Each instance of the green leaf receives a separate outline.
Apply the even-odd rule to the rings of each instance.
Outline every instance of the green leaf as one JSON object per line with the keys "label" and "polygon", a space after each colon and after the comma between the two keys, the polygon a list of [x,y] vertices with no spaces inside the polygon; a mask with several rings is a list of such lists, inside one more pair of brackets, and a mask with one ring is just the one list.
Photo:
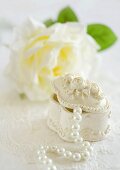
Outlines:
{"label": "green leaf", "polygon": [[57,22],[63,23],[68,22],[78,22],[78,19],[74,11],[68,6],[68,7],[63,8],[59,13],[58,15]]}
{"label": "green leaf", "polygon": [[47,27],[49,27],[57,22],[51,19],[47,19],[44,23]]}
{"label": "green leaf", "polygon": [[116,42],[117,38],[117,37],[113,31],[108,26],[101,24],[92,24],[88,25],[87,29],[87,33],[93,37],[99,45],[100,47],[99,51],[101,51],[108,48]]}

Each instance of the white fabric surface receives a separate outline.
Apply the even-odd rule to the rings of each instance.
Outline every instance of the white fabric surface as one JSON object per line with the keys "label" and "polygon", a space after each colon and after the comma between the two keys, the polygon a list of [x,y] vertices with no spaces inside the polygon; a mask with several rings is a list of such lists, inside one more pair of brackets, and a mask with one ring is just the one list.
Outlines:
{"label": "white fabric surface", "polygon": [[[24,170],[45,169],[45,167],[40,167],[35,163],[36,157],[36,152],[39,143],[57,143],[66,145],[55,133],[47,129],[46,124],[45,118],[48,104],[48,102],[42,104],[37,102],[33,103],[27,100],[21,100],[14,91],[7,80],[3,75],[3,71],[8,61],[9,52],[5,47],[0,47],[0,169],[5,170]],[[82,164],[76,165],[72,163],[68,162],[63,162],[57,158],[55,159],[55,163],[59,165],[59,169],[72,170],[76,169],[79,170],[120,170],[120,142],[119,144],[120,137],[120,108],[119,104],[120,100],[120,79],[119,75],[120,71],[119,44],[120,46],[119,40],[116,45],[110,49],[106,50],[105,52],[101,53],[102,63],[101,67],[100,72],[96,81],[100,82],[106,93],[110,99],[112,104],[112,130],[109,137],[105,140],[94,144],[94,154],[92,158],[86,164]],[[86,23],[97,22],[104,23],[112,27],[118,36],[120,36],[120,22],[118,21],[120,14],[120,0],[106,0],[101,2],[100,0],[56,0],[49,1],[33,0],[20,1],[10,0],[0,0],[0,16],[8,19],[15,25],[24,20],[25,17],[29,16],[33,16],[38,19],[43,20],[49,17],[55,17],[58,10],[62,7],[67,4],[71,4],[76,11],[79,15],[82,21]],[[8,39],[7,35],[4,36]]]}

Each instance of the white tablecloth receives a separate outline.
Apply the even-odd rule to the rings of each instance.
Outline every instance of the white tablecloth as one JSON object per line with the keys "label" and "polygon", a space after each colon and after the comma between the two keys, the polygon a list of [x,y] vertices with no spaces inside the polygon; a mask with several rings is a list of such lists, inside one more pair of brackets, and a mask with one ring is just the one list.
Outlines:
{"label": "white tablecloth", "polygon": [[[9,52],[5,47],[0,47],[0,120],[4,120],[0,124],[0,170],[23,170],[46,169],[38,167],[34,162],[33,158],[30,154],[35,152],[37,148],[32,144],[37,143],[53,143],[55,138],[60,143],[60,139],[52,132],[48,131],[44,120],[46,111],[44,109],[47,105],[47,103],[32,103],[26,100],[21,101],[17,95],[10,86],[7,81],[3,74],[3,71],[8,61],[9,56]],[[83,23],[91,23],[93,22],[104,23],[112,27],[118,36],[120,36],[120,24],[119,20],[120,12],[120,0],[106,0],[102,1],[98,0],[51,0],[52,1],[44,0],[45,1],[37,0],[23,0],[19,1],[13,0],[0,0],[0,17],[3,17],[8,20],[14,25],[18,24],[24,20],[28,16],[33,16],[38,19],[41,20],[51,17],[55,18],[57,12],[64,6],[68,4],[72,6],[80,17]],[[92,158],[85,164],[74,165],[70,163],[64,163],[60,169],[73,170],[78,166],[77,170],[120,170],[120,115],[120,108],[119,104],[120,100],[120,75],[119,77],[120,69],[120,64],[119,49],[120,43],[118,39],[117,44],[111,48],[102,53],[101,52],[102,63],[100,72],[97,81],[99,81],[110,99],[112,104],[112,130],[110,136],[105,140],[98,143],[94,144],[94,154]],[[28,153],[29,148],[32,149],[33,152]],[[41,139],[42,132],[46,135]],[[59,160],[55,160],[56,161],[59,165]],[[41,133],[41,128],[43,128]],[[7,35],[4,36],[7,38]],[[29,146],[27,144],[28,141]]]}

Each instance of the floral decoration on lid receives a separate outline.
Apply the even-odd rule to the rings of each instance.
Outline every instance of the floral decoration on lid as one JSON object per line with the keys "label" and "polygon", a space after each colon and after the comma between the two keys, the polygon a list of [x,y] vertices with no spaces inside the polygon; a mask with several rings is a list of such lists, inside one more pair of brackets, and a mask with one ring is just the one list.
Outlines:
{"label": "floral decoration on lid", "polygon": [[80,106],[84,111],[91,111],[89,112],[95,111],[99,111],[104,110],[109,108],[108,102],[103,92],[99,86],[95,83],[91,81],[87,80],[82,77],[78,75],[67,74],[67,75],[60,77],[55,80],[54,81],[54,86],[55,92],[57,95],[59,102],[66,107],[72,108],[76,106]]}

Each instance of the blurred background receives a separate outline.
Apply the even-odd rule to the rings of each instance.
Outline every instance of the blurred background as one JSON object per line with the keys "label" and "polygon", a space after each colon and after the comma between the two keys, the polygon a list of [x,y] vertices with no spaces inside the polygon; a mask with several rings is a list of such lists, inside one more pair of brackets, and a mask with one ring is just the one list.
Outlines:
{"label": "blurred background", "polygon": [[[5,30],[10,29],[15,25],[19,24],[24,21],[27,17],[31,16],[41,21],[43,21],[46,19],[51,18],[55,19],[57,15],[59,11],[59,10],[68,5],[72,7],[75,11],[79,17],[81,22],[84,24],[93,23],[103,23],[111,27],[118,37],[120,36],[120,0],[56,0],[5,0],[0,0],[0,38],[1,40],[3,36],[8,38],[7,36],[7,32],[5,32]],[[114,75],[120,72],[120,67],[119,69],[120,64],[119,49],[119,40],[114,46],[101,53],[102,63],[102,69],[109,73],[109,77],[114,71]],[[8,60],[8,53],[10,52],[3,47],[1,47],[0,50],[1,55],[0,56],[0,70],[3,69],[6,64]]]}

